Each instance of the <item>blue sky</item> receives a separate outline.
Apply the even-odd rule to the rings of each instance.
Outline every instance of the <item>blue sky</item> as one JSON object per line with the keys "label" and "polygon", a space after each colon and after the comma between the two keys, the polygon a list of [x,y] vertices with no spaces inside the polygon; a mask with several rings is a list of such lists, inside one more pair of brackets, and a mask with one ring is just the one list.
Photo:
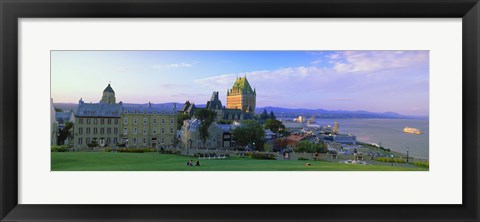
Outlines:
{"label": "blue sky", "polygon": [[129,103],[156,103],[193,101],[197,104],[205,104],[213,91],[220,91],[222,103],[226,104],[226,90],[233,85],[237,76],[246,76],[250,83],[257,91],[257,107],[272,106],[291,108],[319,108],[333,110],[364,110],[376,112],[392,111],[408,115],[429,115],[429,51],[424,51],[51,51],[51,85],[53,102],[67,102],[76,103],[81,98],[87,102],[98,102],[106,85],[110,82],[116,93],[117,100]]}

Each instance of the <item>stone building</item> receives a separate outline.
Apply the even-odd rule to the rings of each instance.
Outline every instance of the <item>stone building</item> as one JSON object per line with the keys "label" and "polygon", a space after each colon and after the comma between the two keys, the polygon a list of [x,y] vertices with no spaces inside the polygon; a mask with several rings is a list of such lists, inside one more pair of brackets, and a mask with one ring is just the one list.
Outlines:
{"label": "stone building", "polygon": [[193,117],[194,112],[196,109],[195,105],[193,104],[195,103],[190,103],[190,101],[186,101],[183,107],[177,112],[182,113],[183,113],[191,117],[192,115]]}
{"label": "stone building", "polygon": [[227,102],[226,109],[238,109],[244,112],[255,113],[256,103],[256,90],[251,87],[246,77],[241,77],[237,78],[232,88],[227,91]]}
{"label": "stone building", "polygon": [[81,98],[75,113],[74,132],[74,147],[79,148],[86,147],[95,140],[99,146],[115,146],[119,141],[120,117],[122,110],[122,104],[96,103],[85,103]]}
{"label": "stone building", "polygon": [[103,95],[101,100],[100,103],[115,104],[116,102],[115,93],[113,89],[112,89],[110,84],[108,84],[108,85],[103,92]]}
{"label": "stone building", "polygon": [[176,140],[175,138],[177,133],[177,117],[176,110],[166,110],[157,107],[153,107],[149,102],[147,106],[131,107],[123,107],[123,111],[121,115],[121,143],[127,147],[144,148],[166,148],[175,146]]}
{"label": "stone building", "polygon": [[55,108],[53,104],[53,100],[51,97],[50,106],[50,139],[51,145],[55,145],[57,144],[58,134],[58,122],[56,121],[55,114]]}
{"label": "stone building", "polygon": [[185,120],[181,130],[183,131],[181,136],[182,142],[182,147],[189,149],[194,148],[198,149],[199,148],[217,148],[222,146],[223,130],[216,125],[218,124],[212,123],[208,129],[209,137],[204,144],[202,140],[201,141],[199,129],[201,125],[201,121],[194,118],[189,120]]}

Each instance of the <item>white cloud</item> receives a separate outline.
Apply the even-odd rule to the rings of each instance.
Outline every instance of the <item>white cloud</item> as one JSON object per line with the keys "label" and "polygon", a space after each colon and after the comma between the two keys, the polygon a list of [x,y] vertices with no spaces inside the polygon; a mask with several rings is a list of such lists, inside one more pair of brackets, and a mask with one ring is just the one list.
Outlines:
{"label": "white cloud", "polygon": [[152,67],[156,69],[169,68],[189,68],[193,66],[199,62],[195,62],[189,63],[184,63],[186,62],[179,63],[165,64],[161,64],[155,65]]}
{"label": "white cloud", "polygon": [[428,59],[428,51],[353,51],[339,51],[341,52],[336,52],[328,56],[332,61],[334,70],[340,73],[355,72],[374,72],[387,69],[395,69],[414,66],[420,64],[424,64]]}

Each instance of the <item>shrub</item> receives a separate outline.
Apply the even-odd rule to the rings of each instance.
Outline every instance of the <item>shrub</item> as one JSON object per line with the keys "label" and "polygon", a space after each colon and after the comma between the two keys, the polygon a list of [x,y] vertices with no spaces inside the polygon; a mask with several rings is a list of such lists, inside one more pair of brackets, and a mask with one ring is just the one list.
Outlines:
{"label": "shrub", "polygon": [[374,159],[377,161],[383,162],[387,162],[402,163],[406,163],[406,160],[402,158],[397,158],[383,157],[379,157]]}
{"label": "shrub", "polygon": [[414,162],[414,165],[419,167],[428,168],[429,168],[429,162],[425,161],[417,161],[419,162]]}
{"label": "shrub", "polygon": [[98,145],[97,140],[96,142],[95,140],[87,144],[88,147],[98,147]]}
{"label": "shrub", "polygon": [[309,160],[309,159],[301,157],[299,158],[297,159],[299,160]]}
{"label": "shrub", "polygon": [[252,153],[251,158],[255,159],[272,160],[276,160],[276,159],[275,155],[271,154],[257,153]]}
{"label": "shrub", "polygon": [[66,145],[55,145],[51,147],[51,152],[67,152],[68,150],[68,146]]}

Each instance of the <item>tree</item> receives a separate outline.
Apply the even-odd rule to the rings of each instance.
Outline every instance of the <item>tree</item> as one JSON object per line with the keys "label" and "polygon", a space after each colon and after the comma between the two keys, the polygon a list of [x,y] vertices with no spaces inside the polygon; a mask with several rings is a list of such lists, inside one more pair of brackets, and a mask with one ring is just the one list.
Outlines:
{"label": "tree", "polygon": [[288,141],[284,138],[281,138],[274,140],[274,151],[277,151],[287,147],[288,145]]}
{"label": "tree", "polygon": [[187,114],[183,113],[178,113],[177,120],[177,130],[180,130],[183,125],[184,120],[190,119],[190,118]]}
{"label": "tree", "polygon": [[300,141],[297,146],[297,150],[298,152],[317,153],[325,153],[328,151],[327,148],[326,144],[322,143],[314,143],[309,141],[303,140],[304,141]]}
{"label": "tree", "polygon": [[90,143],[86,145],[89,147],[98,147],[98,144],[96,140],[94,140]]}
{"label": "tree", "polygon": [[72,129],[73,131],[73,123],[68,121],[69,122],[65,122],[65,126],[59,131],[58,139],[58,143],[59,145],[63,145],[66,139],[72,140],[73,138]]}
{"label": "tree", "polygon": [[272,130],[271,131],[276,133],[280,129],[285,129],[285,127],[283,123],[282,122],[275,119],[267,119],[265,124],[265,128],[268,129]]}
{"label": "tree", "polygon": [[271,111],[269,117],[269,119],[276,119],[276,117],[273,112],[274,111]]}
{"label": "tree", "polygon": [[278,133],[280,137],[286,137],[292,134],[291,133],[291,132],[284,128],[280,128],[277,133]]}
{"label": "tree", "polygon": [[263,122],[266,121],[269,117],[269,116],[265,108],[263,112],[262,113],[262,115],[261,113],[259,119],[260,117],[260,121],[261,119]]}
{"label": "tree", "polygon": [[232,134],[234,139],[236,143],[237,144],[241,146],[252,145],[254,144],[256,149],[259,150],[263,149],[264,140],[265,132],[263,126],[259,123],[253,120],[244,120],[241,125],[233,130]]}
{"label": "tree", "polygon": [[196,109],[194,115],[197,119],[201,121],[201,126],[200,124],[199,130],[200,138],[204,144],[209,137],[208,129],[213,122],[214,122],[216,115],[217,115],[215,111],[210,110],[206,109]]}

